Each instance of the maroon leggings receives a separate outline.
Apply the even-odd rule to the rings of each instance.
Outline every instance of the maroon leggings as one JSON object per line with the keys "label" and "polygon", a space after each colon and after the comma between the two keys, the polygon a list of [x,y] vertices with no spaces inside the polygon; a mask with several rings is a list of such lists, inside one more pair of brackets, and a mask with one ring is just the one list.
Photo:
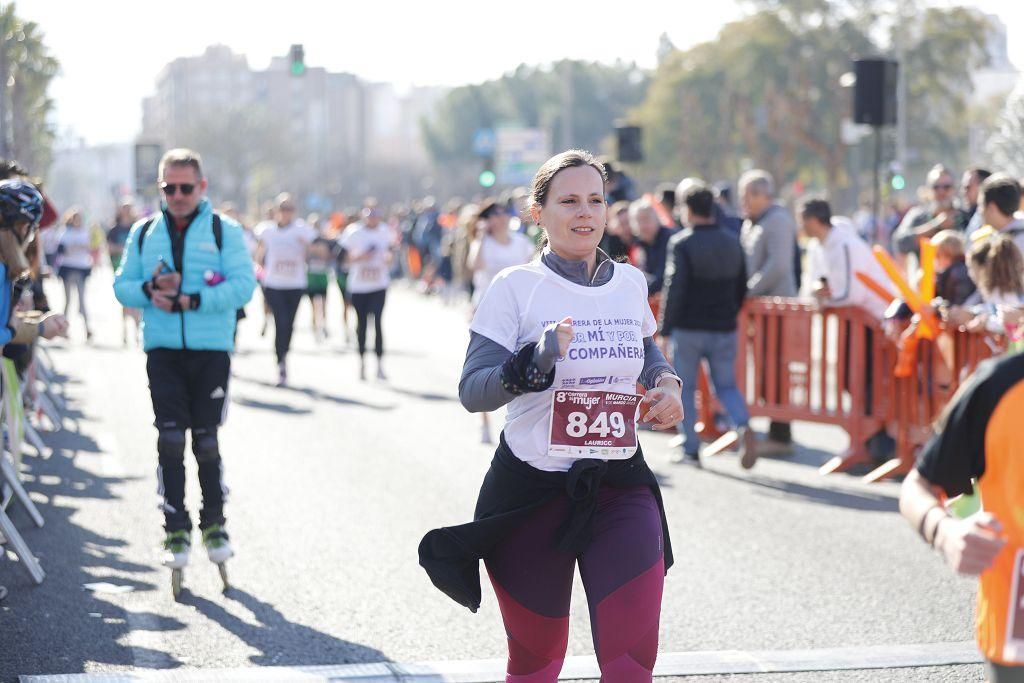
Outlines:
{"label": "maroon leggings", "polygon": [[575,566],[578,562],[589,605],[593,639],[603,683],[638,683],[651,680],[657,653],[660,611],[664,580],[664,565],[661,517],[653,494],[648,487],[619,488],[601,487],[591,543],[579,557],[557,550],[558,531],[569,514],[570,500],[561,495],[534,513],[524,524],[502,542],[486,561],[507,633],[509,654],[506,683],[547,683],[557,681],[567,650],[570,600]]}

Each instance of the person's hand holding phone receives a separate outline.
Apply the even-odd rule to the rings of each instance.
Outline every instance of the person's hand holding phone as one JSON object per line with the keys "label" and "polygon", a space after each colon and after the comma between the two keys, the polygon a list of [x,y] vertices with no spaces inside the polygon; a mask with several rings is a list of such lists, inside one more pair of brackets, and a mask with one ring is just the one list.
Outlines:
{"label": "person's hand holding phone", "polygon": [[181,281],[181,277],[180,273],[173,271],[167,263],[161,259],[154,271],[153,276],[153,283],[156,289],[171,293],[175,293],[180,289]]}

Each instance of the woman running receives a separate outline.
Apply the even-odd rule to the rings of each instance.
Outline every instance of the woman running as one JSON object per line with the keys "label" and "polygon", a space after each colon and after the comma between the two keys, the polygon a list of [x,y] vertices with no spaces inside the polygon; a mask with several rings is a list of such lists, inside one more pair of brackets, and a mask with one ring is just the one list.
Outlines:
{"label": "woman running", "polygon": [[[475,309],[495,277],[506,268],[527,263],[532,259],[535,251],[533,243],[523,234],[510,232],[510,216],[506,206],[492,198],[485,201],[481,206],[477,215],[478,236],[470,247],[468,259],[469,268],[473,275],[473,303]],[[482,423],[482,431],[481,442],[492,443],[490,424],[488,411],[481,413]]]}
{"label": "woman running", "polygon": [[91,231],[85,227],[81,212],[74,208],[68,211],[65,217],[63,230],[58,247],[58,275],[63,284],[65,297],[64,317],[69,316],[73,290],[77,298],[78,309],[84,323],[87,340],[91,340],[92,336],[87,314],[85,291],[86,281],[91,273],[94,261]]}
{"label": "woman running", "polygon": [[373,316],[375,333],[374,350],[377,360],[377,378],[381,380],[387,379],[383,369],[383,347],[382,314],[385,303],[387,287],[390,283],[390,271],[395,240],[388,226],[381,222],[379,212],[375,204],[369,202],[362,212],[362,221],[353,225],[343,235],[339,245],[346,251],[349,269],[347,286],[357,318],[357,345],[360,361],[360,380],[366,380],[365,350],[369,318]]}
{"label": "woman running", "polygon": [[275,324],[275,350],[279,376],[277,386],[287,385],[286,357],[290,347],[296,313],[300,302],[307,289],[307,250],[317,236],[316,232],[300,219],[296,218],[296,207],[291,195],[284,193],[277,197],[277,217],[274,223],[266,226],[260,234],[259,256],[263,266],[264,295],[272,311]]}
{"label": "woman running", "polygon": [[319,343],[325,342],[328,336],[326,319],[326,300],[330,281],[333,244],[325,235],[326,227],[315,213],[308,216],[308,223],[317,234],[309,248],[307,262],[307,294],[310,300],[312,308],[313,332],[315,340]]}
{"label": "woman running", "polygon": [[[672,428],[681,415],[680,382],[651,339],[657,327],[647,302],[646,279],[635,267],[614,262],[597,249],[607,222],[604,169],[588,152],[573,150],[555,156],[543,165],[534,179],[529,211],[550,240],[538,262],[506,269],[495,278],[476,311],[459,391],[462,402],[471,412],[509,407],[500,443],[482,486],[473,523],[428,532],[420,546],[420,561],[438,588],[475,612],[481,602],[476,559],[484,559],[505,624],[509,650],[507,680],[526,683],[556,682],[566,653],[571,589],[577,563],[589,602],[593,637],[604,682],[651,682],[656,657],[664,573],[673,560],[659,487],[638,446],[637,416],[660,430]],[[635,394],[637,381],[648,388],[642,397]]]}
{"label": "woman running", "polygon": [[337,231],[332,243],[332,253],[334,260],[335,277],[342,300],[342,326],[345,344],[350,344],[349,312],[351,307],[351,296],[348,289],[348,274],[349,270],[347,253],[341,244],[344,234],[350,226],[343,223]]}
{"label": "woman running", "polygon": [[[115,274],[119,268],[124,252],[126,242],[132,226],[137,218],[133,203],[130,198],[125,198],[118,207],[114,224],[106,234],[106,241],[112,269]],[[122,339],[123,345],[128,346],[128,319],[132,320],[135,332],[134,339],[138,339],[140,316],[140,310],[122,307]]]}

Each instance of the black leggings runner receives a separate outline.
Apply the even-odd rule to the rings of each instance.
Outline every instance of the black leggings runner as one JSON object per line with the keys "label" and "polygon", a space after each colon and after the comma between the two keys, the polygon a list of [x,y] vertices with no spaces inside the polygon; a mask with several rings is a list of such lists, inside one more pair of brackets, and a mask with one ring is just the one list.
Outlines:
{"label": "black leggings runner", "polygon": [[290,346],[296,314],[302,298],[306,294],[306,289],[281,289],[265,288],[264,294],[273,314],[275,325],[275,350],[278,363],[284,363]]}
{"label": "black leggings runner", "polygon": [[351,301],[357,316],[357,326],[356,331],[359,356],[365,355],[368,318],[371,314],[374,318],[375,338],[374,350],[378,358],[383,356],[382,314],[385,303],[386,289],[365,293],[351,293]]}

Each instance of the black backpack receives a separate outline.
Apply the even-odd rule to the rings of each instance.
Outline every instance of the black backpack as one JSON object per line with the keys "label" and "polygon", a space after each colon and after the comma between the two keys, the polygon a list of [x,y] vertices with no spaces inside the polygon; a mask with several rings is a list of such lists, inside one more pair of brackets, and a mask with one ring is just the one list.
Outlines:
{"label": "black backpack", "polygon": [[[223,234],[221,219],[220,214],[214,213],[212,219],[212,229],[215,242],[218,252],[222,250]],[[158,217],[155,216],[145,223],[140,231],[138,239],[138,252],[141,257],[144,240],[150,229]]]}

